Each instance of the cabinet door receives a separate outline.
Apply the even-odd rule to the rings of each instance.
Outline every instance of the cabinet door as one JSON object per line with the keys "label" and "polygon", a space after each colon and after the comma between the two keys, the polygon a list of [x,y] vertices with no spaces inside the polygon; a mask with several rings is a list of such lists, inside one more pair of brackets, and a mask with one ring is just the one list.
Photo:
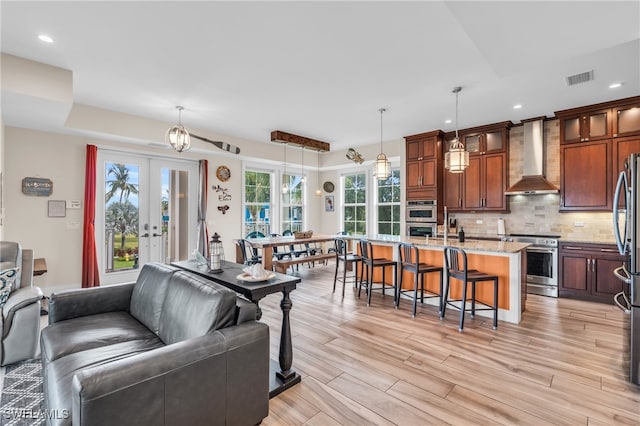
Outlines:
{"label": "cabinet door", "polygon": [[421,165],[422,165],[420,161],[414,161],[412,162],[406,162],[406,186],[408,189],[413,188],[420,188]]}
{"label": "cabinet door", "polygon": [[610,303],[613,303],[613,295],[623,290],[623,283],[612,274],[614,270],[622,265],[624,261],[620,258],[615,256],[608,256],[596,259],[595,264],[591,267],[594,269],[593,274],[594,279],[592,284],[591,293],[596,296],[601,296],[606,299],[610,297]]}
{"label": "cabinet door", "polygon": [[416,161],[420,159],[422,155],[421,148],[421,141],[419,140],[406,141],[406,161]]}
{"label": "cabinet door", "polygon": [[560,211],[580,210],[587,211],[602,211],[611,210],[612,205],[611,160],[611,141],[606,141],[595,142],[565,145],[561,147],[561,198]]}
{"label": "cabinet door", "polygon": [[477,210],[482,208],[482,186],[481,174],[482,170],[481,165],[482,159],[479,155],[475,157],[470,157],[468,166],[464,173],[463,184],[463,210]]}
{"label": "cabinet door", "polygon": [[461,137],[466,151],[470,152],[470,156],[476,155],[480,155],[482,152],[481,140],[482,140],[482,133],[475,133],[477,134],[462,135]]}
{"label": "cabinet door", "polygon": [[501,130],[488,132],[484,135],[485,144],[484,151],[486,153],[500,152],[505,151],[506,147],[506,132]]}
{"label": "cabinet door", "polygon": [[462,211],[462,181],[463,173],[451,173],[445,170],[444,175],[444,194],[443,201],[449,212]]}
{"label": "cabinet door", "polygon": [[581,142],[583,138],[581,130],[581,115],[576,116],[562,119],[560,123],[561,139],[561,143],[566,143]]}
{"label": "cabinet door", "polygon": [[640,134],[640,102],[639,104],[622,107],[614,108],[612,113],[613,127],[613,136],[618,137],[634,135]]}
{"label": "cabinet door", "polygon": [[[615,186],[617,182],[617,179],[620,173],[625,170],[625,163],[631,153],[640,153],[640,137],[634,137],[618,138],[613,140],[613,155],[614,163],[613,168],[612,191],[615,191]],[[621,199],[619,207],[623,208],[623,202]]]}
{"label": "cabinet door", "polygon": [[585,295],[589,293],[588,289],[589,271],[588,266],[590,259],[581,254],[563,253],[560,257],[559,261],[561,264],[560,268],[562,272],[559,285],[561,290],[565,290],[571,293],[585,294]]}
{"label": "cabinet door", "polygon": [[422,180],[421,182],[422,186],[431,187],[437,187],[437,161],[435,158],[428,160],[423,160],[421,163],[421,172]]}
{"label": "cabinet door", "polygon": [[585,142],[594,140],[610,138],[612,133],[610,121],[611,109],[603,109],[605,110],[594,111],[587,114],[583,114],[582,119],[582,131]]}
{"label": "cabinet door", "polygon": [[483,174],[485,178],[483,185],[483,190],[484,200],[483,205],[485,210],[506,210],[506,198],[505,194],[506,188],[507,155],[503,154],[483,155]]}

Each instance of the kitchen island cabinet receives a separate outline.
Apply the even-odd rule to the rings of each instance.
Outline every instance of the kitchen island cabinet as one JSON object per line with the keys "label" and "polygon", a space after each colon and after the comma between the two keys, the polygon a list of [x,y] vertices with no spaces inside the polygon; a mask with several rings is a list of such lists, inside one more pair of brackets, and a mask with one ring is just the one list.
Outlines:
{"label": "kitchen island cabinet", "polygon": [[615,245],[609,244],[576,243],[570,242],[562,242],[559,247],[559,293],[560,297],[574,298],[612,304],[614,295],[622,290],[623,283],[612,274],[614,270],[623,264],[625,258],[619,254]]}
{"label": "kitchen island cabinet", "polygon": [[[420,261],[439,266],[443,265],[443,250],[446,245],[464,248],[467,253],[469,269],[476,269],[499,276],[499,307],[498,316],[500,320],[517,324],[521,321],[522,313],[525,309],[526,293],[524,274],[526,270],[524,251],[529,244],[488,240],[479,240],[467,239],[461,243],[455,238],[449,238],[446,243],[443,238],[429,238],[428,242],[423,238],[416,238],[389,236],[377,236],[348,236],[344,238],[350,239],[355,243],[360,239],[368,239],[373,245],[373,256],[396,260],[398,256],[398,243],[403,242],[415,243],[420,249]],[[425,288],[433,290],[440,288],[436,274],[430,274],[426,276]],[[492,289],[488,288],[479,288],[478,299],[492,302],[493,298]],[[403,279],[403,289],[413,288],[413,279],[410,273],[405,272]],[[373,276],[374,282],[381,282],[382,276],[381,271],[375,271]],[[493,313],[478,311],[475,315],[491,317]],[[437,305],[437,299],[425,299],[425,303]],[[390,286],[394,280],[387,273],[386,281]],[[453,298],[461,295],[453,293]]]}

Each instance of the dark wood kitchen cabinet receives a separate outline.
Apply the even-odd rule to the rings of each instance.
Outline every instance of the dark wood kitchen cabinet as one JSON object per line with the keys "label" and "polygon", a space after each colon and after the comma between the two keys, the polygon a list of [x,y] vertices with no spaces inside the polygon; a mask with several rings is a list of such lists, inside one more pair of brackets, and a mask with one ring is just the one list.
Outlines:
{"label": "dark wood kitchen cabinet", "polygon": [[406,200],[437,200],[441,196],[443,160],[442,153],[442,146],[443,134],[440,130],[405,137],[406,143],[406,172],[405,176],[406,182]]}
{"label": "dark wood kitchen cabinet", "polygon": [[640,152],[640,97],[634,97],[614,101],[556,112],[556,116],[560,121],[560,212],[583,211],[611,211],[613,194],[618,174],[624,167],[624,161],[630,152]]}
{"label": "dark wood kitchen cabinet", "polygon": [[560,297],[576,298],[611,304],[613,303],[613,296],[622,290],[622,282],[613,275],[614,270],[623,264],[625,258],[619,254],[615,245],[609,244],[574,243],[567,242],[559,244],[559,293]]}
{"label": "dark wood kitchen cabinet", "polygon": [[[508,211],[508,199],[505,194],[508,182],[508,141],[509,129],[513,123],[509,121],[460,131],[459,135],[469,153],[469,166],[462,174],[453,174],[445,171],[445,175],[457,175],[455,176],[446,176],[444,180],[445,202],[450,211],[490,211],[503,212]],[[450,142],[456,135],[452,133],[445,134],[445,141]],[[449,149],[450,143],[446,143],[445,152]]]}

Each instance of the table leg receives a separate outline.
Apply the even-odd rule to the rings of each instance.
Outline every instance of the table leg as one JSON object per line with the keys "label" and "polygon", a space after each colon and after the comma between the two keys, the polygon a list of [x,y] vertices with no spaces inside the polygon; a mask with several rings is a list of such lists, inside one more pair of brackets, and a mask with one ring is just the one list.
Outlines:
{"label": "table leg", "polygon": [[289,313],[293,304],[290,299],[288,290],[283,290],[283,298],[280,304],[283,316],[282,321],[279,355],[279,369],[276,370],[275,377],[276,383],[272,383],[270,387],[270,398],[276,395],[301,381],[301,376],[291,369],[292,365],[293,356],[290,325]]}
{"label": "table leg", "polygon": [[262,250],[262,264],[264,269],[268,271],[272,271],[273,269],[272,261],[273,253],[273,248],[269,246],[270,247],[263,247]]}

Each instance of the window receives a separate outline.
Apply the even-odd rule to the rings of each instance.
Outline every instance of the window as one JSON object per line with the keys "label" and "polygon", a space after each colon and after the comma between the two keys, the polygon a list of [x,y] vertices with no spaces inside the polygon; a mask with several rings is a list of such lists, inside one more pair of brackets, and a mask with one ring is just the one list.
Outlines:
{"label": "window", "polygon": [[377,180],[377,234],[400,235],[400,169],[392,170],[392,174],[389,178],[382,180]]}
{"label": "window", "polygon": [[301,181],[302,175],[283,174],[283,183],[287,184],[289,188],[288,192],[282,195],[282,200],[281,233],[289,230],[292,232],[302,231],[304,226],[304,192],[303,190],[304,186]]}
{"label": "window", "polygon": [[271,191],[272,173],[248,170],[245,170],[245,198],[244,231],[244,236],[267,236],[271,233],[270,226],[271,196]]}
{"label": "window", "polygon": [[343,229],[350,235],[362,235],[366,234],[366,218],[367,214],[366,197],[366,173],[357,173],[359,174],[346,175],[343,177],[344,185]]}

